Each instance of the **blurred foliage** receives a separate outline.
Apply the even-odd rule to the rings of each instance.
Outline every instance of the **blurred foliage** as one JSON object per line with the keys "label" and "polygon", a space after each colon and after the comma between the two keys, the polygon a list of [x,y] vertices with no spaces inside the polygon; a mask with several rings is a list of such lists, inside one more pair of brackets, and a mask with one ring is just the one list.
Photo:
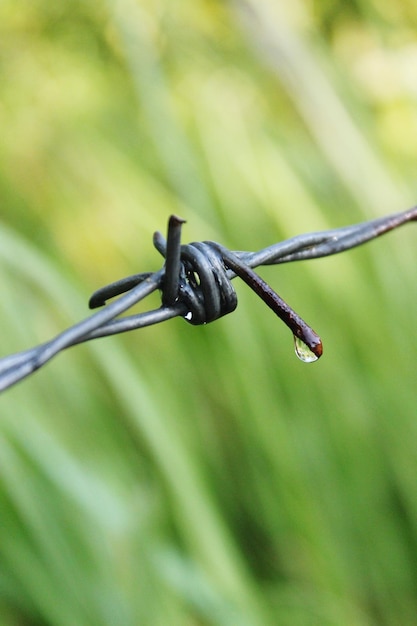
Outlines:
{"label": "blurred foliage", "polygon": [[[289,331],[241,284],[237,312],[206,327],[190,327],[181,320],[74,348],[21,384],[3,394],[0,400],[0,623],[5,626],[235,626],[389,626],[417,624],[417,436],[415,379],[417,350],[416,232],[412,225],[360,249],[333,258],[261,270],[263,275],[322,336],[326,353],[318,364],[308,366],[295,359]],[[35,345],[87,315],[87,298],[95,288],[127,274],[160,268],[161,260],[151,244],[152,231],[164,228],[171,212],[186,218],[185,240],[214,239],[234,249],[256,249],[301,232],[335,227],[405,209],[416,199],[417,119],[417,6],[409,1],[229,0],[116,0],[107,2],[3,0],[0,9],[0,194],[1,351],[3,355]]]}

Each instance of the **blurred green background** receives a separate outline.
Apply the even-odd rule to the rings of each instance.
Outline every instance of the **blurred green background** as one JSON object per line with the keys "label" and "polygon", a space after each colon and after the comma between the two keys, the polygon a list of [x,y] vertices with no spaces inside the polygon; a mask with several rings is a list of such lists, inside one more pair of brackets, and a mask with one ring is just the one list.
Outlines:
{"label": "blurred green background", "polygon": [[[0,397],[0,622],[2,626],[404,626],[417,624],[417,442],[416,397],[417,349],[416,229],[413,224],[368,245],[336,257],[261,270],[261,274],[322,336],[325,354],[317,364],[305,365],[295,358],[290,331],[238,280],[238,311],[206,327],[193,327],[180,320],[73,348]],[[184,241],[214,239],[233,249],[254,250],[302,232],[334,228],[409,208],[417,198],[417,5],[407,0],[234,0],[133,0],[85,1],[3,0],[0,6],[0,281],[1,356],[34,346],[88,315],[87,300],[94,289],[130,273],[159,269],[162,260],[152,246],[152,231],[164,229],[171,212],[186,218]]]}

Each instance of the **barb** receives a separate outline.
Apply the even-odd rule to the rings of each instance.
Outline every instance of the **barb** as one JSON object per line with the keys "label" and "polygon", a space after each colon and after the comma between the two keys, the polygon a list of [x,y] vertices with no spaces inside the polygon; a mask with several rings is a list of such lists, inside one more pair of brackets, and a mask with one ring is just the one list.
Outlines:
{"label": "barb", "polygon": [[[322,257],[339,253],[367,242],[411,221],[417,221],[417,206],[406,211],[370,221],[338,229],[300,235],[255,252],[231,251],[217,243],[209,241],[180,245],[181,229],[184,220],[175,216],[169,218],[167,240],[158,232],[154,234],[154,246],[165,259],[164,267],[159,271],[142,273],[127,277],[97,290],[90,298],[89,305],[91,309],[101,307],[111,298],[120,297],[86,319],[65,330],[51,340],[36,347],[0,359],[0,391],[12,386],[44,365],[61,351],[71,346],[94,339],[145,327],[179,316],[194,325],[209,323],[235,310],[238,298],[230,280],[238,276],[249,285],[289,328],[294,336],[297,355],[306,362],[317,360],[322,355],[322,345],[319,335],[252,269],[259,266],[285,263]],[[162,292],[162,304],[160,308],[134,315],[119,317],[134,305],[158,289]]]}

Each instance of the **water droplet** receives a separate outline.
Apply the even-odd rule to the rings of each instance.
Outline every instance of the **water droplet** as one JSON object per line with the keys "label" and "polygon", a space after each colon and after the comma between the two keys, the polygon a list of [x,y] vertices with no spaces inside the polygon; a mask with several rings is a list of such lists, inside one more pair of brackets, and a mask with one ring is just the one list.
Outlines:
{"label": "water droplet", "polygon": [[309,347],[298,337],[294,335],[294,339],[295,351],[298,358],[304,362],[308,363],[312,362],[317,361],[319,357],[311,351]]}

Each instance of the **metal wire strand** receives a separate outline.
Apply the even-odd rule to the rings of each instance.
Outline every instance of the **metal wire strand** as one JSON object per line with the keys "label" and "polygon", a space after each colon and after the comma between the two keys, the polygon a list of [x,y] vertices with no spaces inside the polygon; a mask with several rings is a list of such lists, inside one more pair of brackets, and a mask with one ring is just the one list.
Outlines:
{"label": "metal wire strand", "polygon": [[[417,221],[417,206],[406,211],[366,222],[333,230],[299,235],[256,252],[240,251],[231,251],[215,242],[196,242],[186,245],[180,243],[183,220],[175,215],[169,218],[167,242],[158,231],[154,236],[154,246],[165,259],[165,266],[158,271],[138,274],[121,279],[96,291],[90,298],[89,307],[94,309],[105,305],[107,300],[119,296],[115,301],[41,345],[0,359],[0,391],[5,390],[43,366],[59,352],[69,347],[89,340],[145,327],[179,316],[194,325],[205,324],[233,311],[237,305],[237,295],[230,281],[237,276],[243,279],[287,325],[297,339],[302,341],[315,359],[322,355],[322,346],[320,338],[310,327],[252,268],[262,265],[269,265],[317,258],[339,253],[367,242],[411,221]],[[160,290],[162,294],[162,304],[160,308],[134,315],[119,316],[156,290]]]}

